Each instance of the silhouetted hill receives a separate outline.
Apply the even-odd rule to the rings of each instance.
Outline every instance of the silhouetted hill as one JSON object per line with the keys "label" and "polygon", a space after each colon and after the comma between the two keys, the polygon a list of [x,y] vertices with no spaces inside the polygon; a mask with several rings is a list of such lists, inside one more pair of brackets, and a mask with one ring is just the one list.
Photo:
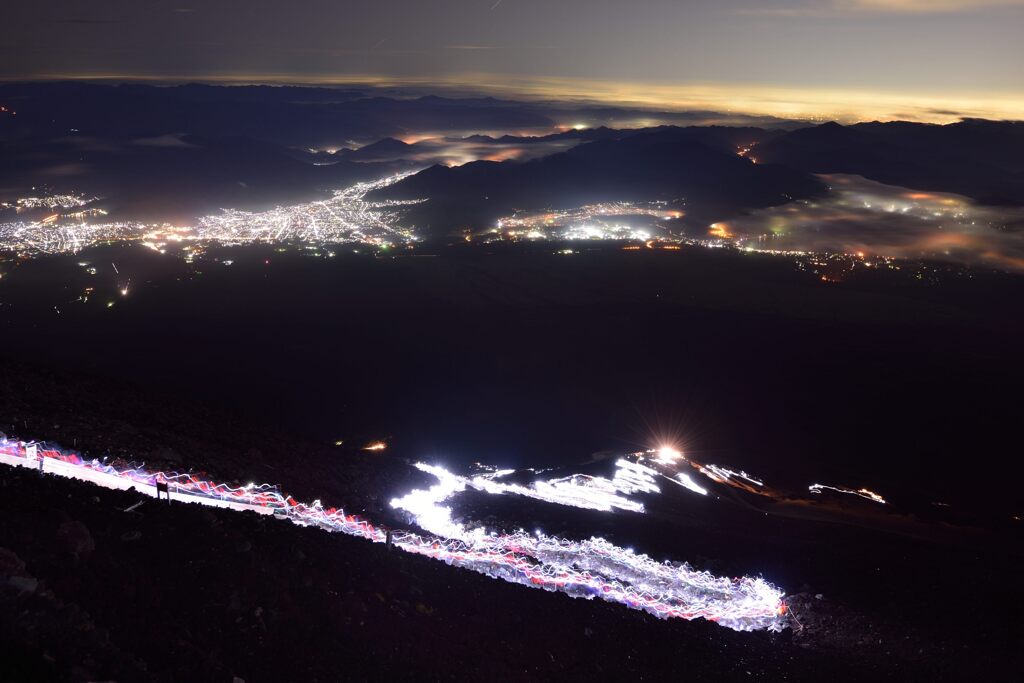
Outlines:
{"label": "silhouetted hill", "polygon": [[796,130],[758,145],[753,154],[759,161],[782,164],[805,171],[819,173],[854,173],[885,183],[925,190],[960,193],[987,204],[1024,204],[1024,122],[965,120],[958,123],[941,125],[900,122],[881,123],[875,122],[844,126],[834,123]]}
{"label": "silhouetted hill", "polygon": [[392,138],[388,137],[354,150],[344,150],[338,154],[349,160],[363,162],[392,160],[401,158],[405,155],[413,153],[414,145]]}
{"label": "silhouetted hill", "polygon": [[430,200],[413,215],[419,224],[442,230],[463,226],[468,223],[478,227],[517,209],[534,209],[552,206],[570,206],[609,200],[651,201],[656,200],[685,203],[688,214],[704,221],[745,209],[776,205],[824,191],[824,186],[808,174],[776,166],[757,165],[735,153],[730,129],[669,128],[583,144],[568,151],[528,162],[476,162],[453,168],[435,166],[381,191],[377,196],[400,199],[426,198]]}

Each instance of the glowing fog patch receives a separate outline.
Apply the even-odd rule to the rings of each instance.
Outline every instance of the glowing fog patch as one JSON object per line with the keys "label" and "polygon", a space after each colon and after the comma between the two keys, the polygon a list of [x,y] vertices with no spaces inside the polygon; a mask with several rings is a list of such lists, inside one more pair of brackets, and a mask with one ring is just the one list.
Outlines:
{"label": "glowing fog patch", "polygon": [[855,175],[833,174],[819,176],[831,189],[827,196],[754,211],[730,221],[729,227],[735,246],[759,252],[816,255],[807,263],[808,269],[832,278],[823,255],[844,255],[857,257],[857,268],[899,268],[892,260],[932,259],[945,262],[987,266],[1016,271],[1024,270],[1024,236],[1020,231],[1006,228],[1024,221],[1024,208],[1008,206],[988,206],[956,194],[922,192],[876,182]]}

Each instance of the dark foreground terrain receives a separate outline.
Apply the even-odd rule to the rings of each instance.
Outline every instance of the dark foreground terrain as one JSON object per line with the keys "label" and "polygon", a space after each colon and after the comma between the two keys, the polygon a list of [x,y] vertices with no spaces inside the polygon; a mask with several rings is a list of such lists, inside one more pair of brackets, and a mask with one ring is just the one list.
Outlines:
{"label": "dark foreground terrain", "polygon": [[[394,258],[361,254],[329,261],[265,248],[212,253],[195,264],[117,246],[19,264],[4,275],[0,429],[11,435],[179,470],[204,471],[221,481],[275,483],[302,500],[318,498],[386,525],[408,525],[388,508],[391,496],[433,483],[408,462],[571,467],[597,450],[650,447],[658,436],[676,437],[696,460],[744,468],[782,490],[805,492],[812,481],[877,489],[891,502],[883,507],[857,498],[835,510],[792,502],[684,497],[644,516],[590,514],[529,505],[507,497],[457,502],[469,514],[577,538],[591,533],[724,575],[759,572],[788,591],[793,627],[780,634],[741,634],[706,622],[664,622],[628,609],[520,587],[355,540],[246,514],[164,504],[142,497],[0,467],[0,658],[3,680],[338,680],[349,679],[598,680],[1020,680],[1021,555],[1016,434],[1021,279],[1014,276],[956,269],[853,270],[837,283],[791,261],[693,249],[672,252],[601,249],[566,256],[553,247],[470,249]],[[105,303],[116,280],[113,264],[137,286],[112,308]],[[369,439],[389,438],[384,454],[359,450]],[[91,302],[67,304],[87,285],[97,287]],[[75,263],[82,258],[103,267],[94,279]]]}
{"label": "dark foreground terrain", "polygon": [[823,597],[795,595],[789,601],[802,626],[782,634],[741,634],[704,622],[664,622],[617,606],[525,589],[355,540],[248,514],[148,502],[133,512],[123,512],[141,497],[6,469],[0,475],[5,524],[0,535],[0,629],[6,680],[242,680],[442,679],[503,680],[552,679],[660,679],[861,680],[868,678],[964,680],[968,675],[989,672],[989,680],[1012,680],[1020,665],[1004,658],[1010,642],[977,608],[959,604],[971,632],[967,640],[921,643],[916,631],[903,632],[904,624],[873,624]]}
{"label": "dark foreground terrain", "polygon": [[[754,554],[772,543],[814,582],[789,586],[792,628],[782,633],[738,633],[707,622],[661,621],[624,607],[527,589],[357,540],[250,514],[157,502],[144,496],[4,467],[0,471],[0,647],[5,680],[230,681],[404,679],[537,680],[1016,680],[1022,669],[1015,618],[1022,599],[1014,579],[1020,546],[1007,531],[960,529],[962,539],[930,541],[830,524],[794,527],[777,520],[772,536],[749,546]],[[21,399],[5,393],[4,407],[32,432],[60,427],[92,452],[146,451],[149,444],[172,443],[179,449],[148,450],[150,461],[208,470],[220,460],[225,478],[273,477],[271,462],[284,462],[295,448],[306,454],[305,465],[277,472],[288,490],[303,495],[326,490],[325,502],[354,499],[356,508],[379,520],[386,507],[371,491],[422,485],[399,458],[319,448],[244,420],[111,383],[102,400],[76,404],[76,391],[95,393],[98,385],[87,377],[52,376],[19,366],[4,366],[7,384],[37,387]],[[688,531],[701,545],[698,566],[723,567],[720,558],[745,554],[743,534],[719,535],[717,547],[703,531]],[[45,426],[40,408],[80,423]]]}

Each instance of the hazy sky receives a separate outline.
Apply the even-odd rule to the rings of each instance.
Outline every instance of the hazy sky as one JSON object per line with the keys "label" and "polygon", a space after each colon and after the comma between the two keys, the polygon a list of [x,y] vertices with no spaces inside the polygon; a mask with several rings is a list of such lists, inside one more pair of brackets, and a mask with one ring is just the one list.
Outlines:
{"label": "hazy sky", "polygon": [[538,79],[596,79],[613,83],[818,88],[937,96],[944,99],[975,96],[1024,97],[1024,0],[176,0],[14,0],[5,3],[0,30],[0,79],[61,75],[120,75],[191,78],[276,76],[315,80],[355,74],[404,78],[443,77],[455,81],[464,74],[503,74]]}

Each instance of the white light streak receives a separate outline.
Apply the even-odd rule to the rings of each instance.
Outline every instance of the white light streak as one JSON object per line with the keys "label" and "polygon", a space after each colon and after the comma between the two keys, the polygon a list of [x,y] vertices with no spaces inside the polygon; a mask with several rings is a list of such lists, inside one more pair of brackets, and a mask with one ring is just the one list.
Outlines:
{"label": "white light streak", "polygon": [[676,481],[686,488],[694,492],[706,496],[709,491],[698,484],[686,473],[677,473],[675,481]]}
{"label": "white light streak", "polygon": [[855,495],[860,497],[877,503],[884,504],[887,502],[882,496],[869,490],[864,488],[856,490],[820,484],[814,484],[809,487],[811,493],[819,494],[824,490],[831,490],[839,493]]}

